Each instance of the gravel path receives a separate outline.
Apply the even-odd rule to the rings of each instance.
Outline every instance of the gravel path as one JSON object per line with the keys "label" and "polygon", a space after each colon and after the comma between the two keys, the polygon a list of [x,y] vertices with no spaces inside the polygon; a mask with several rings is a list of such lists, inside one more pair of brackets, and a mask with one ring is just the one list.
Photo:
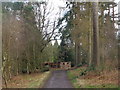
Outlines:
{"label": "gravel path", "polygon": [[56,70],[58,71],[53,71],[51,76],[46,83],[45,82],[44,88],[72,88],[72,86],[69,80],[68,81],[67,72],[62,70]]}

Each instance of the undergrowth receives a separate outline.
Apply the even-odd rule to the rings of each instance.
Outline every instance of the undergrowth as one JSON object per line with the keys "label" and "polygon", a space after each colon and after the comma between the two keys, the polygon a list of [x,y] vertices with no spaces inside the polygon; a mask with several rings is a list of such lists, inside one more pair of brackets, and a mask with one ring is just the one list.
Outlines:
{"label": "undergrowth", "polygon": [[78,68],[73,70],[69,70],[68,72],[68,76],[70,80],[73,84],[74,87],[77,88],[118,88],[118,71],[116,70],[114,70],[110,72],[106,71],[102,71],[102,72],[96,70],[92,67],[80,67]]}

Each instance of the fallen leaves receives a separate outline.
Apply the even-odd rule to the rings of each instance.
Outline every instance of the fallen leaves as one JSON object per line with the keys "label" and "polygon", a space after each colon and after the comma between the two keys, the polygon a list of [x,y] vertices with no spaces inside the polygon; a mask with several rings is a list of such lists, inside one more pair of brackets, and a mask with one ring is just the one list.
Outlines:
{"label": "fallen leaves", "polygon": [[[40,87],[40,86],[43,82],[44,79],[46,79],[50,72],[45,72],[43,73],[37,73],[31,74],[19,75],[12,78],[11,81],[8,82],[8,88],[36,88]],[[4,89],[4,87],[6,86],[2,85]]]}

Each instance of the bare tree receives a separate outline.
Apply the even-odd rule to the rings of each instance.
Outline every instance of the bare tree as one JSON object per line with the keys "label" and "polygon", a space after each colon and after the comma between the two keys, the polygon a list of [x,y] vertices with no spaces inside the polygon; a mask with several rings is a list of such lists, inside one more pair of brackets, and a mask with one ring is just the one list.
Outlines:
{"label": "bare tree", "polygon": [[[55,40],[58,35],[56,31],[57,27],[57,20],[58,18],[55,16],[60,14],[59,13],[55,13],[54,16],[56,17],[52,20],[50,20],[50,18],[53,14],[54,8],[53,8],[51,3],[51,6],[48,7],[49,1],[47,2],[39,2],[32,4],[37,7],[35,8],[34,9],[35,16],[36,18],[37,26],[40,32],[43,36],[43,39],[42,37],[41,42],[43,42],[41,47],[42,47],[40,51],[42,52],[46,46],[50,41]],[[46,40],[46,42],[43,41]]]}

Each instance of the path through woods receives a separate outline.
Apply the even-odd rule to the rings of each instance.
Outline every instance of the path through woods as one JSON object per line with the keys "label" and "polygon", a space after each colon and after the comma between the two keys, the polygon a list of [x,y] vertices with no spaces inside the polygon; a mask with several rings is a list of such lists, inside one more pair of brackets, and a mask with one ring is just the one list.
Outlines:
{"label": "path through woods", "polygon": [[53,71],[51,76],[46,83],[45,82],[44,88],[72,88],[72,85],[68,79],[67,74],[67,72],[62,70],[56,70],[58,71]]}

